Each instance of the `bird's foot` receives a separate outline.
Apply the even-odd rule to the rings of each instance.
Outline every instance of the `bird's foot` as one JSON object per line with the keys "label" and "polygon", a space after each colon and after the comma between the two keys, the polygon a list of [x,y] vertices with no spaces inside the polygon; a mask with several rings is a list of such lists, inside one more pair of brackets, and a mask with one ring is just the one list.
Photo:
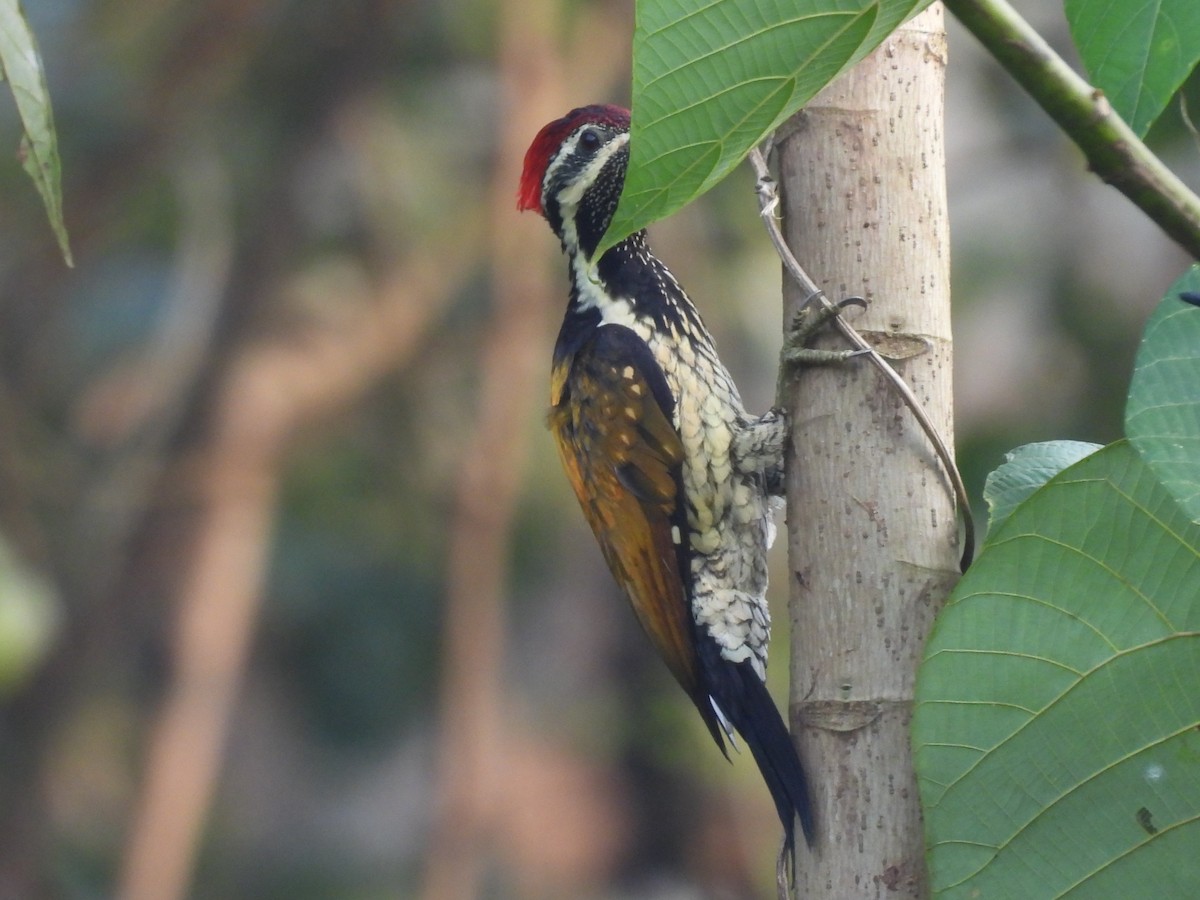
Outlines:
{"label": "bird's foot", "polygon": [[796,314],[785,336],[781,357],[781,364],[786,367],[793,368],[805,365],[823,365],[841,363],[871,351],[868,350],[831,350],[807,347],[808,341],[820,330],[838,317],[844,309],[851,306],[866,307],[866,301],[858,297],[850,297],[833,304],[818,302],[809,303]]}

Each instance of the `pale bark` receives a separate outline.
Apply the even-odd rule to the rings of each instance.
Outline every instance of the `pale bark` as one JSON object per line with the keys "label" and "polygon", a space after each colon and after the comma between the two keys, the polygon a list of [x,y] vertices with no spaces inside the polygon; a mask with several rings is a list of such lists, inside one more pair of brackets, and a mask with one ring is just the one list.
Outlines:
{"label": "pale bark", "polygon": [[[958,529],[948,480],[911,414],[873,366],[855,362],[804,371],[787,397],[794,428],[788,483],[792,640],[792,724],[813,783],[818,821],[818,845],[797,860],[798,898],[926,897],[927,893],[920,814],[908,735],[916,666],[934,616],[958,575]],[[951,340],[949,300],[949,256],[943,138],[943,80],[947,52],[940,4],[904,26],[864,61],[828,88],[782,129],[777,142],[785,234],[797,257],[833,301],[859,294],[870,302],[854,324],[904,376],[952,446]],[[804,298],[786,284],[785,305],[788,319]]]}

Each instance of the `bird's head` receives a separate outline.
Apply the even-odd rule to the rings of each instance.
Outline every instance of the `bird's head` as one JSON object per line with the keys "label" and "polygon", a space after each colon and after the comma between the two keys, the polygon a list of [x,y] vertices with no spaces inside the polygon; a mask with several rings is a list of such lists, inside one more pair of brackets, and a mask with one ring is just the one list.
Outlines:
{"label": "bird's head", "polygon": [[544,216],[569,253],[581,252],[585,258],[590,258],[613,216],[623,186],[628,157],[629,111],[610,105],[592,105],[575,109],[544,126],[537,134],[526,153],[518,194],[518,210],[537,210]]}

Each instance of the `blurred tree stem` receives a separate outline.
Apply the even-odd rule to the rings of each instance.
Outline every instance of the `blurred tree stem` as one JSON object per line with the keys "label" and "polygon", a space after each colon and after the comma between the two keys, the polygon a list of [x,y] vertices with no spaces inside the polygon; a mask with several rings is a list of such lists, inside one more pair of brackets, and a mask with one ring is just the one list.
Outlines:
{"label": "blurred tree stem", "polygon": [[[792,382],[786,406],[793,426],[787,490],[792,632],[792,722],[814,787],[818,835],[814,851],[798,855],[796,896],[804,898],[926,897],[928,893],[920,812],[908,736],[916,668],[932,619],[958,577],[958,532],[952,491],[927,438],[886,379],[863,359],[835,366],[806,369]],[[849,313],[855,327],[903,376],[948,444],[953,447],[948,229],[943,136],[943,90],[946,50],[941,6],[935,5],[899,29],[873,53],[833,83],[776,134],[786,243],[832,301],[860,295],[869,301],[863,314]],[[788,278],[785,282],[785,324],[809,295]],[[821,347],[845,346],[832,331]]]}
{"label": "blurred tree stem", "polygon": [[186,896],[194,857],[218,772],[230,714],[237,695],[261,599],[280,472],[281,446],[289,428],[274,400],[275,376],[269,368],[250,365],[231,379],[215,438],[206,453],[198,479],[196,502],[201,511],[192,557],[181,587],[171,659],[171,677],[157,720],[152,726],[139,799],[125,857],[118,897],[124,900],[169,900]]}
{"label": "blurred tree stem", "polygon": [[[80,680],[111,645],[114,616],[108,599],[119,591],[138,533],[171,460],[170,446],[213,351],[214,339],[233,256],[229,184],[217,154],[197,148],[175,172],[182,215],[175,279],[161,323],[134,369],[151,388],[140,413],[123,423],[135,422],[106,460],[102,470],[79,504],[75,533],[82,587],[78,613],[66,624],[57,649],[27,694],[27,702],[41,710],[54,705],[72,709]],[[34,795],[41,792],[42,773],[16,786],[16,805],[26,811],[20,817],[30,858],[42,856],[41,811]],[[39,769],[54,737],[56,716],[27,716],[21,727],[25,757],[15,768]],[[123,396],[132,379],[128,368],[119,366],[88,388],[80,407],[98,410],[97,419],[112,411],[111,397]],[[0,874],[0,893],[7,887],[19,892],[31,891],[34,865],[22,876]],[[0,863],[0,868],[20,863],[19,852]],[[35,504],[27,499],[20,508],[32,509]]]}
{"label": "blurred tree stem", "polygon": [[1081,149],[1095,174],[1122,193],[1195,259],[1200,259],[1200,199],[1148,148],[1111,107],[1103,93],[1078,75],[1005,0],[945,0],[945,5]]}
{"label": "blurred tree stem", "polygon": [[468,220],[461,229],[421,248],[410,264],[399,267],[374,298],[340,298],[348,308],[363,310],[351,324],[339,319],[335,328],[318,323],[279,339],[252,345],[233,363],[217,406],[213,436],[200,458],[193,481],[200,522],[180,589],[170,682],[150,735],[143,782],[121,872],[118,896],[124,900],[175,900],[186,896],[200,836],[208,813],[233,705],[236,701],[261,603],[279,483],[288,445],[298,430],[353,402],[422,346],[424,335],[472,270],[471,243],[452,248],[460,266],[449,271],[436,263],[452,254],[447,245],[473,234]]}
{"label": "blurred tree stem", "polygon": [[447,589],[437,761],[437,797],[422,890],[426,900],[454,900],[479,896],[485,867],[503,820],[502,797],[505,708],[512,704],[504,685],[505,612],[511,535],[528,446],[529,424],[545,401],[540,382],[550,319],[546,301],[555,296],[542,253],[530,254],[529,242],[541,240],[541,223],[530,217],[516,224],[515,192],[527,141],[547,119],[561,114],[561,65],[553,47],[561,9],[558,0],[505,0],[500,9],[499,61],[501,90],[497,159],[488,200],[489,232],[488,246],[493,304],[480,363],[478,417],[467,433],[447,559]]}

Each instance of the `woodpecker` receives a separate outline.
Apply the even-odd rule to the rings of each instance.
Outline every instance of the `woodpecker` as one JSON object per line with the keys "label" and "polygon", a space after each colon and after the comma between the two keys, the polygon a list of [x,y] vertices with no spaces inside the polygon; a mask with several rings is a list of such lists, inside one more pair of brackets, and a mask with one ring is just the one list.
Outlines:
{"label": "woodpecker", "polygon": [[668,268],[652,252],[642,230],[596,257],[596,249],[613,216],[624,184],[629,152],[629,112],[617,106],[594,105],[575,109],[541,128],[525,155],[517,208],[540,212],[559,239],[569,267],[570,298],[553,353],[549,425],[569,480],[613,576],[626,595],[641,626],[696,707],[718,747],[729,758],[724,739],[740,732],[769,789],[784,829],[783,854],[794,861],[796,818],[811,846],[814,826],[806,779],[788,731],[765,685],[769,633],[766,553],[774,537],[773,513],[782,502],[786,420],[778,410],[759,417],[748,414],[697,310]]}

